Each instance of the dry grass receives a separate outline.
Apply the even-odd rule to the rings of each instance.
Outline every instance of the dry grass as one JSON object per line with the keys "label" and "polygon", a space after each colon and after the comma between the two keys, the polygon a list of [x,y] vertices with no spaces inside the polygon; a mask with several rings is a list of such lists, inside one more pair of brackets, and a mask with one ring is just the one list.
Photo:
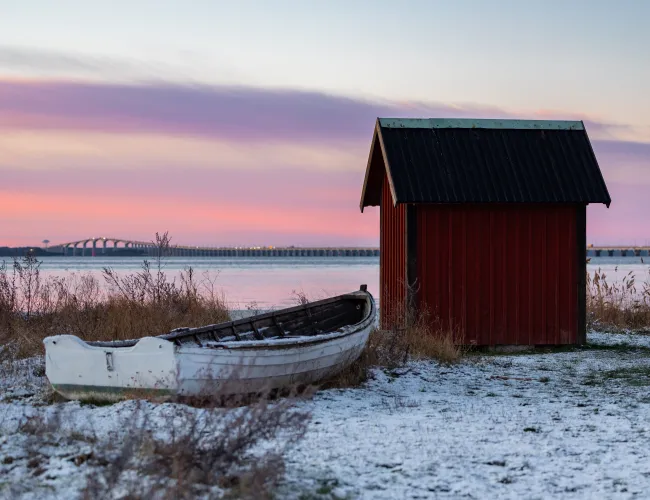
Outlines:
{"label": "dry grass", "polygon": [[600,268],[592,274],[587,274],[587,313],[588,329],[592,329],[604,331],[619,331],[626,330],[650,333],[650,270],[647,279],[638,289],[635,276],[631,271],[619,283],[608,284],[606,275]]}
{"label": "dry grass", "polygon": [[[397,309],[393,308],[385,328],[376,329],[371,332],[367,345],[358,360],[340,374],[325,383],[324,387],[350,387],[357,386],[368,380],[371,368],[377,367],[391,369],[403,366],[410,360],[434,360],[447,365],[456,363],[464,356],[465,348],[462,344],[462,339],[458,332],[443,327],[440,322],[427,311],[422,311],[418,313],[400,314]],[[396,318],[392,322],[390,318]]]}
{"label": "dry grass", "polygon": [[464,354],[463,337],[457,330],[445,327],[439,319],[425,310],[411,316],[414,316],[403,329],[403,343],[407,346],[409,355],[413,359],[434,359],[443,364],[452,364],[458,362]]}
{"label": "dry grass", "polygon": [[40,273],[41,262],[29,253],[8,266],[4,260],[0,266],[0,345],[14,344],[19,357],[43,354],[42,340],[47,336],[64,333],[76,335],[85,340],[113,340],[137,338],[165,333],[175,328],[196,326],[227,321],[229,317],[224,297],[216,292],[214,275],[205,274],[198,278],[192,268],[182,271],[178,280],[170,280],[164,271],[166,251],[169,246],[169,238],[166,233],[161,236],[157,234],[155,243],[158,251],[152,262],[145,261],[140,271],[129,275],[120,275],[110,268],[104,268],[102,275],[105,287],[98,278],[90,274],[71,274],[65,277],[44,278]]}

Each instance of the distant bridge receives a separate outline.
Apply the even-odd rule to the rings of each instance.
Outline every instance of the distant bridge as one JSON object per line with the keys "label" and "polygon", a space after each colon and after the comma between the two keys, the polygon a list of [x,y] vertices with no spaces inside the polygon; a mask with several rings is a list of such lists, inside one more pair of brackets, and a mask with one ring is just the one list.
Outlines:
{"label": "distant bridge", "polygon": [[[281,256],[303,257],[326,256],[380,256],[379,248],[369,247],[278,247],[266,246],[244,247],[210,247],[179,245],[170,245],[164,254],[170,256],[183,256],[187,257],[214,256],[234,257]],[[139,254],[154,256],[157,252],[157,245],[151,241],[135,240],[125,238],[103,237],[95,237],[48,246],[47,250],[53,253],[62,254],[66,256],[76,256],[116,254],[119,249],[121,254],[126,250],[134,250]],[[650,247],[620,246],[588,246],[586,250],[587,257],[650,257]]]}
{"label": "distant bridge", "polygon": [[[178,245],[170,245],[163,253],[168,256],[203,257],[201,256],[218,257],[291,256],[307,257],[352,256],[379,256],[379,249],[370,247],[274,247],[270,246],[242,247],[209,247]],[[48,246],[48,251],[69,256],[89,256],[115,254],[117,250],[130,249],[146,255],[154,256],[159,252],[156,243],[124,238],[102,237],[95,237]]]}
{"label": "distant bridge", "polygon": [[626,247],[610,246],[595,247],[590,245],[587,249],[587,257],[650,257],[650,247],[638,247],[630,246]]}

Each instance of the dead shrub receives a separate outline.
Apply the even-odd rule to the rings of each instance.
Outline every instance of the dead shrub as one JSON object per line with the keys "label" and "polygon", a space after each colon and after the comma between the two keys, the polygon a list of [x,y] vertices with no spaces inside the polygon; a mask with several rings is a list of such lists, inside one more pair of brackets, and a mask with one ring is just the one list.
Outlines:
{"label": "dead shrub", "polygon": [[49,496],[45,490],[50,486],[44,484],[40,479],[48,476],[47,471],[59,469],[61,457],[80,467],[92,454],[91,444],[94,438],[64,429],[63,424],[65,416],[59,407],[47,412],[36,411],[26,414],[15,424],[7,422],[3,429],[0,445],[11,444],[2,450],[4,458],[0,463],[0,474],[4,478],[0,483],[0,498],[16,498]]}
{"label": "dead shrub", "polygon": [[45,438],[60,433],[62,418],[61,412],[59,408],[55,408],[47,417],[41,413],[37,413],[33,415],[24,416],[18,424],[18,432],[28,436],[31,436],[37,438]]}
{"label": "dead shrub", "polygon": [[628,330],[650,333],[650,269],[648,273],[648,278],[642,285],[641,289],[637,288],[635,275],[630,271],[619,283],[608,283],[606,274],[599,268],[593,275],[587,274],[587,325],[589,330],[617,331]]}
{"label": "dead shrub", "polygon": [[82,497],[97,499],[112,498],[112,493],[119,490],[122,498],[188,499],[193,498],[272,498],[272,492],[284,473],[284,452],[302,439],[311,415],[307,411],[297,409],[293,399],[285,399],[274,404],[264,399],[248,406],[232,409],[225,409],[213,406],[199,410],[176,404],[161,422],[150,422],[148,412],[143,412],[139,404],[125,422],[126,431],[120,438],[120,444],[97,449],[92,463],[104,464],[99,473],[90,475]]}
{"label": "dead shrub", "polygon": [[19,358],[43,353],[42,339],[47,336],[65,333],[74,334],[85,340],[123,340],[165,333],[173,329],[227,321],[229,317],[225,297],[216,290],[216,277],[207,273],[199,278],[191,267],[182,271],[178,280],[169,279],[164,270],[166,256],[171,242],[167,234],[156,234],[155,246],[156,252],[153,262],[145,260],[140,271],[130,275],[121,275],[110,268],[104,268],[102,276],[106,286],[102,286],[101,281],[93,275],[72,273],[65,277],[44,278],[40,271],[40,262],[29,252],[21,259],[14,259],[11,268],[3,260],[0,266],[0,344],[17,344]]}
{"label": "dead shrub", "polygon": [[59,458],[64,457],[79,468],[77,474],[85,476],[85,485],[80,493],[81,498],[108,499],[273,498],[273,491],[283,476],[285,468],[284,454],[303,438],[311,417],[309,410],[297,406],[298,398],[290,397],[275,401],[261,398],[252,404],[235,408],[222,408],[215,405],[195,408],[179,404],[154,405],[145,401],[133,401],[120,409],[112,430],[97,431],[92,422],[75,416],[79,409],[59,406],[46,410],[31,412],[10,431],[13,454],[3,463],[5,468],[26,469],[27,473],[8,476],[0,487],[2,493],[8,492],[12,498],[29,493],[38,495],[34,488],[41,487],[37,478],[60,468]]}

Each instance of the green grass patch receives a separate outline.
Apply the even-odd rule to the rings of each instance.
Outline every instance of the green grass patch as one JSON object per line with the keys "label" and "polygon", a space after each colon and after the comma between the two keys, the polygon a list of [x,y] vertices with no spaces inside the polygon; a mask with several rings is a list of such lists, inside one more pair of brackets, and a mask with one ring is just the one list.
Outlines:
{"label": "green grass patch", "polygon": [[323,479],[319,481],[319,485],[314,492],[306,492],[299,495],[299,500],[347,500],[351,498],[351,495],[342,496],[335,494],[334,491],[340,484],[337,479]]}
{"label": "green grass patch", "polygon": [[588,385],[592,386],[604,384],[613,380],[618,380],[627,384],[628,385],[642,387],[650,386],[650,366],[637,366],[639,367],[621,368],[605,371],[597,371],[590,374],[585,378],[584,385]]}
{"label": "green grass patch", "polygon": [[[474,356],[481,357],[501,357],[539,355],[593,351],[601,351],[639,353],[644,353],[650,355],[650,347],[644,346],[640,346],[629,343],[622,343],[613,345],[592,343],[587,343],[581,346],[570,345],[560,346],[533,346],[528,350],[516,352],[499,352],[486,349],[477,348],[465,354],[470,357]],[[541,371],[549,368],[541,367]]]}

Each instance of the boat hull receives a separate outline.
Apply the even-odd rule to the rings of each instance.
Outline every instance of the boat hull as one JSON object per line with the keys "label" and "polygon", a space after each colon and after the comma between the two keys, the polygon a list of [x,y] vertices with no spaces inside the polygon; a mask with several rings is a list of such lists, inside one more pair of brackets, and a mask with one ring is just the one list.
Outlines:
{"label": "boat hull", "polygon": [[58,335],[44,339],[46,355],[46,374],[54,390],[69,399],[108,401],[144,397],[166,399],[176,396],[197,396],[202,397],[257,393],[298,385],[312,384],[335,375],[358,359],[375,324],[376,310],[372,297],[368,294],[367,313],[361,322],[329,333],[307,337],[238,342],[217,342],[200,347],[189,344],[178,344],[160,337],[146,337],[127,347],[123,346],[92,345],[72,335]]}
{"label": "boat hull", "polygon": [[182,395],[238,394],[264,392],[269,390],[296,385],[311,384],[334,375],[349,366],[358,358],[366,344],[372,327],[368,326],[352,334],[321,343],[300,345],[295,347],[277,347],[223,350],[213,353],[209,349],[197,348],[180,348],[177,355],[179,380],[178,393]]}

